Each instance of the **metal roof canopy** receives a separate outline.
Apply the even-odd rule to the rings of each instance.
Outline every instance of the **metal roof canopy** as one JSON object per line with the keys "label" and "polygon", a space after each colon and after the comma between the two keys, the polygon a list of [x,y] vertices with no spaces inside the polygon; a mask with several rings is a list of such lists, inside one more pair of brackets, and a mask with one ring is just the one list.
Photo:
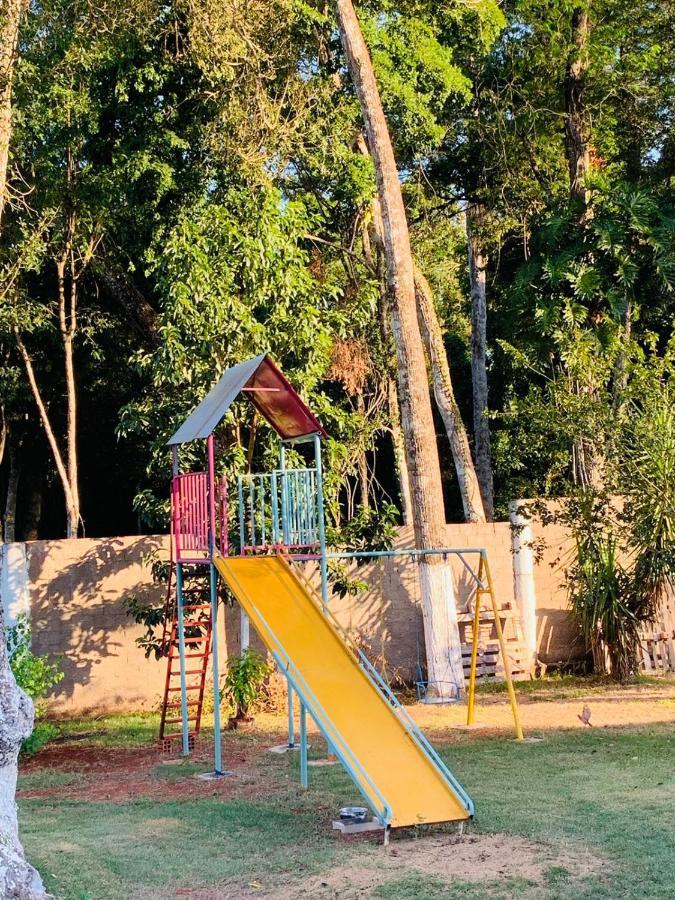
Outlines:
{"label": "metal roof canopy", "polygon": [[196,439],[207,439],[240,393],[245,393],[257,410],[284,441],[316,434],[326,437],[326,433],[317,419],[279,369],[268,354],[263,354],[227,369],[213,388],[192,412],[166,444],[170,446],[180,445]]}

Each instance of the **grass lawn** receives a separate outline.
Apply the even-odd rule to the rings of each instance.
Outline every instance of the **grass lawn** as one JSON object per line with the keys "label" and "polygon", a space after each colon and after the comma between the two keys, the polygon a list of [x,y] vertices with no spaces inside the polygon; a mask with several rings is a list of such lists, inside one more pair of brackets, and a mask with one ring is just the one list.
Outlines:
{"label": "grass lawn", "polygon": [[329,826],[339,806],[359,799],[340,767],[310,768],[310,790],[302,793],[297,783],[298,756],[277,756],[264,751],[283,728],[283,717],[267,717],[252,733],[225,734],[225,757],[235,776],[216,783],[195,780],[194,773],[208,769],[207,756],[186,762],[162,758],[152,747],[157,718],[138,716],[67,724],[62,742],[26,761],[20,781],[21,828],[26,852],[42,873],[48,887],[58,898],[250,898],[386,898],[390,900],[431,900],[453,898],[675,898],[675,704],[662,701],[658,719],[651,724],[544,731],[542,742],[517,744],[505,732],[439,732],[433,737],[445,760],[474,798],[478,816],[459,841],[454,828],[394,835],[388,849],[374,839],[353,841],[336,837]]}

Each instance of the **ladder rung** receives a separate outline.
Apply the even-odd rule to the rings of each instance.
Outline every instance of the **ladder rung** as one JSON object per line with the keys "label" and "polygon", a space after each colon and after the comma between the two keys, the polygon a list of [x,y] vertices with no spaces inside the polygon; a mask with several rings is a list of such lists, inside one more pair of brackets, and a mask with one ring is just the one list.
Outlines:
{"label": "ladder rung", "polygon": [[[186,691],[194,691],[201,690],[201,684],[197,685],[186,685]],[[179,687],[169,687],[167,692],[173,692],[180,691],[182,687],[178,686]]]}
{"label": "ladder rung", "polygon": [[[182,717],[177,717],[179,718],[169,718],[165,719],[165,724],[169,724],[178,723],[182,722]],[[194,716],[189,716],[188,719],[197,719],[197,716],[192,715]]]}
{"label": "ladder rung", "polygon": [[[185,673],[186,676],[192,674],[202,674],[204,669],[198,669],[196,670],[186,670]],[[175,676],[180,675],[180,670],[170,671],[169,674]]]}
{"label": "ladder rung", "polygon": [[211,609],[211,603],[207,603],[205,604],[183,604],[183,610],[194,610],[207,609]]}
{"label": "ladder rung", "polygon": [[[181,708],[182,704],[180,701],[178,702],[167,703],[164,707],[168,709],[171,708]],[[189,707],[200,706],[202,701],[199,700],[195,701],[188,701],[187,706]]]}

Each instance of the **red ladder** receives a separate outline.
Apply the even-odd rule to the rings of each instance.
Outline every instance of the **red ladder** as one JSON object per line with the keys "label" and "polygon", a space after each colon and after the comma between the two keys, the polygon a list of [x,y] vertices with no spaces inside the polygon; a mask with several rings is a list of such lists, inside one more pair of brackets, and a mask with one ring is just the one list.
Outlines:
{"label": "red ladder", "polygon": [[[209,585],[207,581],[206,585],[192,584],[183,588],[183,617],[186,669],[189,738],[191,744],[200,732],[207,671],[211,651],[212,625]],[[182,726],[180,683],[180,654],[178,634],[178,611],[175,594],[171,589],[173,565],[167,595],[162,643],[167,661],[167,670],[161,716],[159,738],[165,750],[170,751],[182,737],[182,727],[167,730],[167,726]],[[190,582],[200,576],[186,572],[184,578]]]}

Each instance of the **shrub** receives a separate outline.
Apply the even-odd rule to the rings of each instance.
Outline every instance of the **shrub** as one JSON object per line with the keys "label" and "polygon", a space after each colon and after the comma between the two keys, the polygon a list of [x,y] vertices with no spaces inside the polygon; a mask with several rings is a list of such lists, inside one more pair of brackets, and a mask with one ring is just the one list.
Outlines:
{"label": "shrub", "polygon": [[234,709],[234,720],[241,720],[246,719],[250,713],[261,700],[263,695],[262,690],[265,682],[272,672],[273,668],[260,653],[248,647],[240,656],[228,658],[228,672],[224,684],[224,695]]}
{"label": "shrub", "polygon": [[593,657],[594,670],[599,673],[611,674],[621,681],[636,673],[637,667],[640,623],[635,611],[629,605],[629,577],[619,561],[617,540],[611,529],[604,528],[589,520],[581,520],[573,529],[576,553],[574,564],[566,571],[570,605]]}
{"label": "shrub", "polygon": [[41,714],[44,705],[40,703],[52,687],[61,681],[64,677],[59,664],[50,662],[48,655],[37,656],[30,650],[31,630],[27,616],[20,614],[15,625],[7,629],[7,644],[10,657],[10,665],[18,684],[36,704],[36,710]]}
{"label": "shrub", "polygon": [[[44,715],[44,699],[52,687],[63,679],[64,675],[59,664],[50,661],[47,656],[37,656],[30,650],[31,634],[30,623],[26,615],[19,615],[14,625],[6,629],[6,640],[11,668],[18,684],[35,703],[36,719]],[[35,752],[58,733],[58,729],[53,724],[45,722],[37,722],[32,735],[21,745],[24,752]]]}
{"label": "shrub", "polygon": [[636,551],[636,536],[641,525],[626,505],[622,512],[604,495],[586,489],[567,501],[563,518],[570,527],[575,544],[573,560],[565,572],[571,608],[593,657],[594,670],[601,674],[607,674],[622,682],[638,673],[640,664],[640,645],[642,628],[657,617],[659,592],[645,583],[643,559],[652,555],[648,546],[643,549],[644,556]]}

